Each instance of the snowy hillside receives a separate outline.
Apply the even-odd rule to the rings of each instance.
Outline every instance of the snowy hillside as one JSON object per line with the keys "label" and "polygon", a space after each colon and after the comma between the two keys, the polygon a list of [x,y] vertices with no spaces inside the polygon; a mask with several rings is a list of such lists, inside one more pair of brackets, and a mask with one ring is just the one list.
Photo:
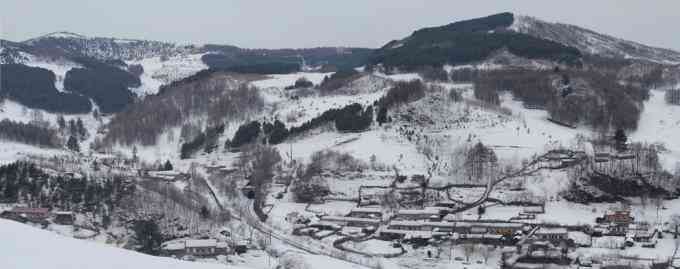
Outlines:
{"label": "snowy hillside", "polygon": [[125,62],[129,65],[142,65],[143,71],[140,77],[141,83],[140,87],[131,89],[139,96],[142,96],[150,94],[154,94],[158,92],[160,86],[191,76],[199,71],[209,68],[201,60],[202,54],[181,54],[168,57],[157,56],[134,60]]}
{"label": "snowy hillside", "polygon": [[614,58],[634,59],[647,60],[667,64],[675,64],[680,63],[680,53],[669,49],[657,48],[626,40],[595,32],[578,26],[560,23],[546,22],[533,17],[527,16],[515,15],[513,24],[508,29],[518,32],[531,35],[540,38],[548,39],[569,46],[574,47],[585,53]]}
{"label": "snowy hillside", "polygon": [[180,261],[175,259],[151,256],[98,243],[69,238],[53,233],[8,220],[0,219],[0,240],[8,244],[0,244],[0,252],[3,257],[0,261],[0,268],[26,269],[41,268],[57,268],[61,269],[74,268],[88,268],[111,269],[127,268],[166,269],[187,269],[191,268],[202,269],[232,268],[236,269],[245,267],[240,267]]}

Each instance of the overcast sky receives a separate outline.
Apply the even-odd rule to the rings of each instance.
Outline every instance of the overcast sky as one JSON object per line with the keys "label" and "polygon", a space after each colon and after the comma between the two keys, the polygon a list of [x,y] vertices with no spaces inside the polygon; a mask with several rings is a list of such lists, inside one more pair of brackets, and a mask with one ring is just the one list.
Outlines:
{"label": "overcast sky", "polygon": [[207,43],[230,44],[251,48],[311,47],[318,46],[347,46],[378,47],[393,39],[399,39],[422,27],[441,25],[455,21],[483,16],[506,11],[533,16],[549,21],[555,21],[578,25],[600,32],[650,45],[680,50],[680,0],[645,1],[641,0],[579,0],[559,1],[537,0],[462,1],[446,0],[336,0],[332,1],[314,0],[181,0],[108,0],[98,1],[76,0],[3,0],[0,4],[0,37],[14,41],[20,41],[54,31],[69,31],[91,36],[136,38],[199,44]]}

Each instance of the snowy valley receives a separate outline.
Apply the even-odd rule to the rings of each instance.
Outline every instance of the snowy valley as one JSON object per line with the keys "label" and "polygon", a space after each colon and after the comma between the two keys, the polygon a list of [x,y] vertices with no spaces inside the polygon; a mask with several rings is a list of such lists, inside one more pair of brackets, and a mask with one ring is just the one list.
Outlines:
{"label": "snowy valley", "polygon": [[[679,53],[638,44],[572,26],[506,13],[419,30],[406,38],[390,42],[376,50],[329,48],[289,50],[251,50],[219,45],[179,45],[165,42],[88,37],[64,31],[21,42],[2,41],[2,91],[0,103],[0,244],[1,268],[300,268],[677,268],[680,264],[680,90]],[[481,35],[489,43],[470,51],[473,41]],[[435,53],[424,46],[438,47]]]}

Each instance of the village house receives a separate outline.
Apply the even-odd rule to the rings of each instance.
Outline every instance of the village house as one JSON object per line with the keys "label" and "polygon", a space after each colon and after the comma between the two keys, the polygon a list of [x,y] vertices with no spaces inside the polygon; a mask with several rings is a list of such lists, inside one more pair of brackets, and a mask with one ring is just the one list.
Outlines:
{"label": "village house", "polygon": [[210,256],[224,255],[228,254],[229,250],[228,244],[225,242],[221,242],[215,239],[182,239],[163,243],[161,247],[162,251],[165,255],[180,257],[188,255],[205,257]]}
{"label": "village house", "polygon": [[457,222],[437,221],[439,222],[429,221],[393,220],[388,226],[378,232],[381,237],[393,239],[398,238],[427,238],[447,236],[455,233],[459,234],[461,240],[477,243],[492,244],[496,244],[503,243],[504,237],[511,235],[523,229],[524,225],[520,223],[498,222],[485,222],[465,221]]}
{"label": "village house", "polygon": [[657,231],[651,229],[649,223],[643,222],[638,223],[633,223],[628,225],[626,237],[632,239],[636,242],[647,243],[653,242],[655,236]]}
{"label": "village house", "polygon": [[458,208],[461,204],[457,202],[451,201],[442,201],[435,203],[435,207],[443,207],[447,208],[452,209]]}
{"label": "village house", "polygon": [[405,209],[399,210],[395,216],[395,220],[418,220],[437,221],[441,221],[441,210],[437,208],[429,208],[419,209]]}
{"label": "village house", "polygon": [[598,217],[596,220],[597,223],[606,228],[606,234],[610,235],[619,236],[624,236],[628,233],[629,225],[634,222],[634,218],[630,214],[630,210],[613,210],[606,213],[602,217]]}
{"label": "village house", "polygon": [[628,210],[614,210],[616,211],[609,212],[604,215],[604,221],[606,222],[618,224],[627,224],[625,225],[631,224],[634,220],[634,218],[630,215],[630,211]]}
{"label": "village house", "polygon": [[329,216],[323,216],[320,221],[337,224],[341,226],[360,227],[364,228],[369,226],[376,227],[380,224],[380,219],[361,218],[353,217]]}
{"label": "village house", "polygon": [[542,227],[533,234],[539,239],[548,241],[554,243],[558,243],[568,239],[568,232],[566,228],[552,228]]}
{"label": "village house", "polygon": [[381,208],[377,207],[359,207],[352,209],[348,215],[348,217],[365,218],[370,218],[381,219],[383,214]]}
{"label": "village house", "polygon": [[540,205],[525,206],[522,208],[522,212],[528,214],[541,214],[545,213],[545,205],[544,204]]}
{"label": "village house", "polygon": [[75,219],[75,215],[70,211],[59,211],[54,213],[54,221],[56,224],[67,225],[71,225],[74,223]]}
{"label": "village house", "polygon": [[466,233],[485,233],[509,236],[523,230],[525,225],[522,223],[511,222],[471,221],[458,221],[456,216],[452,214],[449,214],[444,217],[444,222],[450,222],[455,223],[455,232],[463,234]]}
{"label": "village house", "polygon": [[4,211],[0,215],[0,217],[17,221],[24,222],[28,221],[31,222],[42,223],[46,221],[49,216],[49,209],[45,208],[16,207],[12,209]]}
{"label": "village house", "polygon": [[173,182],[176,181],[187,180],[189,177],[189,175],[185,173],[182,173],[178,171],[170,170],[172,171],[145,171],[142,173],[144,177],[161,181]]}

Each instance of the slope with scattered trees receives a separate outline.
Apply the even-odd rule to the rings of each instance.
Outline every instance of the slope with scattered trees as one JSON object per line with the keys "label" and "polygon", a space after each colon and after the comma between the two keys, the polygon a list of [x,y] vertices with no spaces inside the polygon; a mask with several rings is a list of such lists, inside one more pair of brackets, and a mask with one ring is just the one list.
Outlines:
{"label": "slope with scattered trees", "polygon": [[250,77],[220,72],[199,73],[197,79],[186,79],[167,88],[157,95],[148,96],[142,101],[134,104],[116,115],[108,125],[108,131],[103,142],[108,145],[116,143],[128,145],[139,143],[143,145],[155,145],[160,135],[169,128],[181,125],[196,115],[207,115],[207,125],[216,126],[234,120],[245,119],[259,112],[264,107],[264,102],[259,93],[258,89],[244,84]]}

